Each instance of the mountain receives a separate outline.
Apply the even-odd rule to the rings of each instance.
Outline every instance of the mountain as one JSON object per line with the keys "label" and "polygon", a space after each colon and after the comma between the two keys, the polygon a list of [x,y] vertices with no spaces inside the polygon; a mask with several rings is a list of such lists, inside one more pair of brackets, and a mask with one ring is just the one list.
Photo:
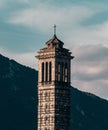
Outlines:
{"label": "mountain", "polygon": [[71,110],[71,130],[108,130],[108,101],[107,101],[96,96],[92,94],[84,92],[82,92],[74,88],[72,88],[71,93],[71,105],[72,103]]}
{"label": "mountain", "polygon": [[35,70],[28,67],[23,66],[19,64],[13,60],[9,60],[9,59],[1,55],[0,56],[0,130],[36,130],[36,122],[37,100],[37,74],[39,74]]}
{"label": "mountain", "polygon": [[[22,65],[1,55],[0,56],[0,130],[36,130],[37,125],[37,86],[38,72],[33,69],[30,68]],[[84,92],[82,92],[72,87],[71,90],[71,130],[107,130],[108,128],[108,101],[107,101],[96,96],[95,95]]]}

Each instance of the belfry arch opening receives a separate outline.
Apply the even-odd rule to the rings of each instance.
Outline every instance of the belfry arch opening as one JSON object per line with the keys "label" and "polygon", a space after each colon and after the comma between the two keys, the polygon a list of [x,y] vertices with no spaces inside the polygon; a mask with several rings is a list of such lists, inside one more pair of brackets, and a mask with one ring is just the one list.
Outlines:
{"label": "belfry arch opening", "polygon": [[64,82],[66,82],[67,84],[68,80],[68,65],[69,64],[65,63],[65,67],[64,74],[65,75],[64,79],[65,77]]}
{"label": "belfry arch opening", "polygon": [[45,76],[46,80],[45,80],[47,83],[48,79],[48,62],[46,62],[46,75]]}
{"label": "belfry arch opening", "polygon": [[46,63],[42,62],[41,67],[41,76],[42,74],[41,81],[44,82],[51,82],[52,80],[52,62],[44,62]]}
{"label": "belfry arch opening", "polygon": [[59,61],[57,68],[58,70],[58,76],[57,80],[60,81],[61,70],[61,66]]}
{"label": "belfry arch opening", "polygon": [[41,67],[42,75],[42,82],[44,82],[44,62],[43,62]]}
{"label": "belfry arch opening", "polygon": [[49,62],[49,82],[53,81],[52,80],[52,62]]}

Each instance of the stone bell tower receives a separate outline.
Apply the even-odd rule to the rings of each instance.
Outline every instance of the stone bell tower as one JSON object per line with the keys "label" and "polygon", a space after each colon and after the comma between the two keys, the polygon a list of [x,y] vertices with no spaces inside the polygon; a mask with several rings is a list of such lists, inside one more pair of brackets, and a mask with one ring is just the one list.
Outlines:
{"label": "stone bell tower", "polygon": [[72,55],[71,57],[71,52],[67,49],[63,47],[64,43],[57,38],[56,34],[54,34],[53,38],[46,42],[46,47],[40,50],[38,53],[37,57],[39,61],[38,62],[38,72],[39,70],[38,77],[38,130],[70,130],[70,83],[71,63],[71,59],[75,58]]}

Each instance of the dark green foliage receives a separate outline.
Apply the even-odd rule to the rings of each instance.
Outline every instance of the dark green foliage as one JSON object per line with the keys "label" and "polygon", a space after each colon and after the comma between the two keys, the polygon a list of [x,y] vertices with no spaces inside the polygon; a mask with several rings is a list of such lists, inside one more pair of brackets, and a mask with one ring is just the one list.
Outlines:
{"label": "dark green foliage", "polygon": [[34,70],[28,67],[23,66],[19,64],[14,61],[4,57],[0,55],[0,105],[0,130],[36,130],[36,121],[37,103],[37,71]]}
{"label": "dark green foliage", "polygon": [[107,130],[108,128],[108,101],[102,99],[94,95],[88,93],[82,92],[74,88],[72,88],[71,93],[72,94],[71,103],[72,105],[71,110],[72,108],[71,112],[72,116],[70,117],[72,117],[71,124],[71,129],[76,130]]}
{"label": "dark green foliage", "polygon": [[[14,61],[4,57],[0,55],[0,130],[36,130],[37,126],[37,79],[38,79],[37,75],[37,71],[34,70],[28,67],[23,66],[19,64]],[[71,130],[108,130],[108,101],[102,99],[91,94],[85,93],[78,90],[74,88],[72,88],[71,93],[71,105],[72,103],[71,111],[72,115],[71,116]]]}

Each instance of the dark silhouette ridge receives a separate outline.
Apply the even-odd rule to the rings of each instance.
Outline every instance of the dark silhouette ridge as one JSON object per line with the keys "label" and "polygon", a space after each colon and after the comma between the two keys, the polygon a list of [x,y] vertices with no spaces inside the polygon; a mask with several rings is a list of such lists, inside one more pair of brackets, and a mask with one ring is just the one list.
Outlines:
{"label": "dark silhouette ridge", "polygon": [[[22,65],[1,55],[0,56],[0,130],[36,130],[37,126],[37,88],[38,72],[33,69],[30,68]],[[72,87],[71,94],[71,106],[72,104],[71,111],[72,115],[71,116],[71,130],[108,130],[108,101],[100,98],[92,94],[86,93],[87,92],[82,92]]]}

